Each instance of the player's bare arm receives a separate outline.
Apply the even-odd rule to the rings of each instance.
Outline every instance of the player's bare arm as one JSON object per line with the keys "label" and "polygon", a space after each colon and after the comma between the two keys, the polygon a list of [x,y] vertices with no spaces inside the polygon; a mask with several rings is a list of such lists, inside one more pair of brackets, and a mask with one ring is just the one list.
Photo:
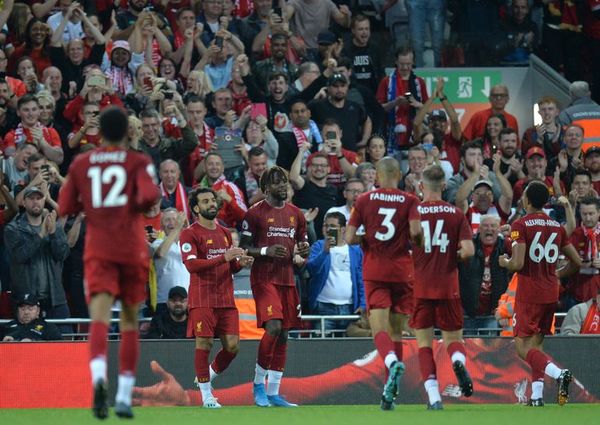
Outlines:
{"label": "player's bare arm", "polygon": [[273,258],[287,258],[289,255],[287,248],[281,245],[276,244],[266,247],[255,247],[251,246],[252,242],[252,237],[242,234],[240,242],[241,247],[246,250],[246,255],[256,258],[267,256]]}
{"label": "player's bare arm", "polygon": [[356,231],[358,231],[356,227],[351,225],[347,225],[346,230],[345,238],[347,243],[350,245],[360,244],[362,240],[362,235],[357,235]]}
{"label": "player's bare arm", "polygon": [[571,243],[562,248],[563,253],[569,260],[566,266],[558,270],[557,271],[557,277],[560,279],[570,276],[578,272],[582,264],[582,260],[576,250]]}
{"label": "player's bare arm", "polygon": [[514,244],[512,248],[512,257],[508,257],[508,255],[504,254],[499,257],[499,265],[504,268],[512,272],[516,272],[520,271],[523,267],[525,258],[526,250],[526,244],[522,243]]}
{"label": "player's bare arm", "polygon": [[412,243],[416,246],[423,247],[424,240],[423,239],[423,231],[421,225],[421,220],[409,220],[409,227],[410,239]]}
{"label": "player's bare arm", "polygon": [[468,240],[464,240],[460,241],[460,248],[457,253],[457,257],[459,262],[464,261],[473,256],[475,252],[473,241],[470,239]]}

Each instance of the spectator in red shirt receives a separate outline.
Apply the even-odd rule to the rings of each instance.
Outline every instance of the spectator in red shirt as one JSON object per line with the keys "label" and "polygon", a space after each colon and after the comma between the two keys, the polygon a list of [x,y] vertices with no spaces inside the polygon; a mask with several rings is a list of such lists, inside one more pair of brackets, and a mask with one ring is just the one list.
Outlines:
{"label": "spectator in red shirt", "polygon": [[485,134],[487,123],[490,116],[500,114],[504,115],[506,122],[506,126],[515,129],[519,135],[518,125],[516,117],[509,113],[505,109],[506,105],[509,101],[509,91],[507,86],[503,84],[499,84],[492,87],[490,91],[489,98],[491,106],[490,108],[477,112],[472,116],[463,132],[464,138],[469,141],[479,137],[483,137]]}
{"label": "spectator in red shirt", "polygon": [[21,121],[17,128],[7,134],[4,141],[5,155],[10,156],[14,153],[17,144],[24,143],[31,143],[37,146],[40,152],[48,159],[60,165],[63,160],[63,152],[61,140],[57,132],[52,128],[45,127],[39,122],[40,113],[39,102],[35,96],[28,94],[19,99],[17,106],[17,111]]}
{"label": "spectator in red shirt", "polygon": [[17,61],[24,56],[30,56],[34,64],[38,78],[41,78],[42,73],[45,68],[51,66],[49,51],[50,39],[52,32],[49,26],[44,22],[37,18],[32,18],[27,24],[25,31],[25,39],[23,44],[15,49],[10,58],[9,63],[9,73],[14,75],[16,69]]}

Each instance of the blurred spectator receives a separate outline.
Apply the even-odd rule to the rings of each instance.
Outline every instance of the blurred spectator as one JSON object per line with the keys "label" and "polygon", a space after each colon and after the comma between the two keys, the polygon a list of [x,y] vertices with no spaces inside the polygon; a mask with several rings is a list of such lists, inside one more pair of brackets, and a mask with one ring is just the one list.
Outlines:
{"label": "blurred spectator", "polygon": [[188,319],[188,295],[186,289],[180,286],[176,286],[169,289],[168,298],[165,309],[156,313],[152,319],[147,334],[143,337],[146,339],[181,339],[186,338],[187,325]]}
{"label": "blurred spectator", "polygon": [[464,311],[465,311],[464,326],[465,331],[480,328],[497,328],[498,324],[494,316],[498,301],[507,288],[509,280],[509,274],[507,270],[499,266],[498,258],[505,253],[510,254],[510,240],[503,237],[500,233],[500,217],[489,215],[482,215],[479,228],[473,237],[475,248],[475,255],[467,260],[459,263],[459,273],[460,293]]}
{"label": "blurred spectator", "polygon": [[246,198],[250,206],[261,200],[265,197],[260,188],[260,179],[263,173],[268,167],[267,163],[268,159],[264,150],[261,147],[257,146],[251,148],[248,153],[248,166],[245,175]]}
{"label": "blurred spectator", "polygon": [[307,162],[307,172],[305,177],[300,175],[300,165],[305,152],[311,147],[306,143],[301,146],[291,168],[289,178],[293,188],[296,192],[293,201],[294,205],[302,209],[309,210],[307,209],[318,208],[318,213],[314,221],[314,228],[318,239],[323,239],[322,227],[325,214],[331,207],[340,205],[338,191],[334,186],[327,183],[327,178],[330,170],[330,166],[328,158],[326,154],[321,152],[314,153],[309,156]]}
{"label": "blurred spectator", "polygon": [[504,116],[506,122],[506,126],[514,129],[519,135],[519,130],[516,117],[509,113],[505,109],[506,105],[509,101],[509,91],[507,86],[503,84],[494,85],[490,90],[489,97],[491,107],[487,109],[476,112],[470,119],[466,127],[463,132],[463,137],[468,141],[485,136],[487,122],[491,116],[500,114]]}
{"label": "blurred spectator", "polygon": [[99,104],[87,102],[83,106],[80,112],[83,119],[83,125],[76,131],[70,134],[69,134],[67,143],[70,151],[70,156],[73,156],[81,151],[81,148],[89,144],[96,146],[100,146],[101,142],[101,138],[99,124],[99,119],[100,109]]}
{"label": "blurred spectator", "polygon": [[528,65],[529,61],[529,54],[538,48],[539,41],[539,37],[537,25],[530,18],[529,0],[512,0],[511,9],[511,14],[504,18],[501,24],[501,29],[503,33],[503,39],[499,40],[498,51],[500,58],[500,63],[504,65]]}
{"label": "blurred spectator", "polygon": [[574,81],[569,88],[569,92],[572,100],[570,105],[561,112],[558,118],[559,123],[563,126],[567,126],[573,124],[579,125],[584,131],[584,151],[588,149],[592,146],[600,145],[598,141],[600,137],[600,105],[591,99],[591,94],[588,83],[584,81]]}
{"label": "blurred spectator", "polygon": [[244,44],[246,52],[251,52],[254,39],[263,31],[270,31],[270,20],[272,4],[272,0],[252,0],[253,9],[252,13],[243,19],[240,26],[240,38]]}
{"label": "blurred spectator", "polygon": [[333,119],[326,119],[321,125],[321,136],[324,142],[317,147],[319,151],[326,154],[329,162],[329,172],[327,178],[327,182],[339,189],[343,187],[348,178],[354,177],[355,169],[357,162],[357,154],[350,150],[342,148],[343,133],[338,122]]}
{"label": "blurred spectator", "polygon": [[560,176],[561,180],[568,189],[570,187],[576,170],[583,166],[583,153],[582,148],[584,137],[583,128],[577,125],[570,125],[564,128],[564,142],[565,148],[560,151],[557,156],[550,160],[548,166],[548,170],[555,170],[558,165],[560,172]]}
{"label": "blurred spectator", "polygon": [[139,143],[140,150],[150,155],[155,165],[156,169],[160,169],[160,163],[167,159],[178,161],[186,157],[195,149],[198,144],[198,139],[181,112],[175,105],[170,105],[169,109],[164,113],[173,113],[177,122],[177,126],[181,129],[182,139],[167,138],[161,135],[161,131],[160,116],[156,110],[145,110],[140,114],[143,136]]}
{"label": "blurred spectator", "polygon": [[64,261],[62,278],[71,316],[78,318],[88,318],[89,316],[85,294],[84,283],[84,270],[83,261],[86,226],[84,213],[79,213],[76,217],[71,217],[65,222],[64,226],[67,237],[67,242],[70,248],[68,257]]}
{"label": "blurred spectator", "polygon": [[23,95],[18,101],[17,106],[18,115],[21,119],[21,123],[12,131],[7,134],[4,141],[4,152],[6,156],[11,156],[15,151],[17,144],[24,143],[31,143],[35,145],[43,155],[50,160],[59,164],[63,161],[63,152],[61,139],[55,129],[45,127],[39,122],[40,114],[40,109],[38,99],[33,95]]}
{"label": "blurred spectator", "polygon": [[11,157],[2,160],[2,167],[1,165],[2,174],[5,176],[4,183],[8,185],[9,191],[13,191],[16,185],[20,182],[25,180],[28,174],[28,159],[34,154],[38,153],[38,149],[35,145],[27,143],[22,143],[17,146],[15,154]]}
{"label": "blurred spectator", "polygon": [[32,18],[27,23],[24,36],[24,43],[16,48],[10,57],[8,65],[9,74],[14,75],[18,64],[21,59],[26,56],[31,58],[33,65],[34,75],[41,77],[43,71],[46,67],[51,66],[49,50],[52,31],[48,25],[38,18]]}
{"label": "blurred spectator", "polygon": [[9,188],[5,186],[5,176],[4,172],[0,168],[0,202],[3,206],[0,216],[0,231],[7,224],[17,215],[18,211],[18,206],[16,202],[10,193]]}
{"label": "blurred spectator", "polygon": [[206,118],[205,121],[212,129],[223,126],[228,113],[235,112],[232,110],[233,102],[233,97],[230,89],[226,88],[222,88],[215,91],[212,100],[212,106],[215,113]]}
{"label": "blurred spectator", "polygon": [[162,201],[161,204],[161,209],[174,208],[178,211],[182,212],[188,221],[191,217],[189,208],[187,195],[189,191],[180,181],[181,177],[181,173],[179,165],[177,162],[171,159],[165,159],[160,165],[159,172],[159,176]]}
{"label": "blurred spectator", "polygon": [[425,82],[422,78],[415,75],[413,71],[414,61],[414,52],[409,48],[399,48],[395,54],[395,61],[396,71],[390,76],[385,78],[379,83],[376,96],[379,102],[387,114],[388,151],[407,150],[413,129],[413,123],[417,110],[429,99]]}
{"label": "blurred spectator", "polygon": [[114,34],[114,40],[125,40],[129,38],[133,31],[135,22],[137,21],[141,13],[148,5],[149,1],[147,0],[128,0],[125,8],[121,8],[116,15],[117,29]]}
{"label": "blurred spectator", "polygon": [[525,159],[526,177],[518,181],[513,187],[513,198],[516,202],[520,200],[526,186],[531,181],[536,180],[544,182],[548,188],[551,197],[556,198],[566,193],[565,185],[560,180],[558,167],[553,170],[548,170],[555,173],[551,176],[546,176],[547,162],[545,153],[543,149],[539,147],[532,147],[526,154]]}
{"label": "blurred spectator", "polygon": [[[0,73],[4,73],[5,76],[4,79],[7,82],[11,92],[13,94],[17,97],[21,97],[26,93],[27,89],[24,83],[20,80],[6,75],[7,72],[8,60],[7,56],[4,50],[0,49]],[[8,101],[9,99],[5,99]]]}
{"label": "blurred spectator", "polygon": [[[290,113],[291,123],[290,121],[291,132],[283,132],[278,135],[279,149],[276,164],[289,171],[298,153],[299,147],[308,142],[311,146],[306,155],[323,143],[321,134],[316,122],[311,119],[311,111],[303,100],[296,100],[290,103]],[[302,168],[304,168],[306,158],[303,158]]]}
{"label": "blurred spectator", "polygon": [[[597,0],[587,1],[584,7],[584,24],[585,42],[588,47],[588,50],[591,57],[590,69],[592,78],[593,96],[596,100],[600,99],[600,15]],[[578,62],[578,58],[576,55],[573,61]],[[579,52],[573,52],[576,54]]]}
{"label": "blurred spectator", "polygon": [[298,66],[297,76],[298,78],[292,82],[293,87],[299,92],[301,92],[320,76],[321,72],[317,64],[313,62],[308,61],[304,62]]}
{"label": "blurred spectator", "polygon": [[110,61],[103,61],[102,65],[102,71],[106,74],[108,81],[114,92],[123,97],[134,90],[134,76],[139,66],[143,63],[144,57],[142,53],[136,52],[132,52],[129,43],[123,40],[117,40],[112,43],[112,47],[110,55]]}
{"label": "blurred spectator", "polygon": [[49,194],[45,201],[48,208],[53,209],[57,208],[56,202],[60,186],[57,182],[51,182],[52,178],[56,176],[55,169],[48,164],[46,158],[38,153],[35,153],[29,156],[27,163],[27,174],[22,180],[18,180],[16,184],[13,188],[13,192],[15,196],[18,205],[22,207],[24,191],[32,187],[40,188],[44,192]]}
{"label": "blurred spectator", "polygon": [[596,193],[600,194],[600,146],[593,146],[585,152],[584,157],[584,165],[585,169],[589,171],[591,175],[592,185]]}
{"label": "blurred spectator", "polygon": [[355,174],[357,178],[361,180],[365,189],[365,192],[369,192],[375,188],[376,178],[376,169],[374,165],[370,162],[366,162],[358,165],[357,169]]}
{"label": "blurred spectator", "polygon": [[[80,40],[84,38],[84,35],[81,21],[87,19],[82,7],[77,7],[77,2],[73,2],[72,0],[58,0],[57,4],[59,9],[59,11],[48,17],[47,22],[53,33],[58,35],[60,39],[65,45],[74,40]],[[60,25],[64,22],[64,25]]]}
{"label": "blurred spectator", "polygon": [[[325,217],[322,231],[325,237],[312,245],[310,255],[306,264],[311,277],[309,292],[309,307],[314,314],[325,315],[346,315],[359,314],[365,307],[365,298],[362,274],[362,250],[359,245],[348,245],[344,238],[346,223],[346,217],[340,212],[330,212]],[[325,331],[336,330],[345,330],[350,320],[325,320]]]}
{"label": "blurred spectator", "polygon": [[524,156],[531,147],[538,146],[543,148],[547,156],[551,158],[557,155],[562,146],[563,134],[563,129],[558,121],[558,117],[560,112],[558,101],[554,98],[550,96],[544,96],[537,101],[538,113],[542,119],[541,124],[528,128],[523,135],[521,150]]}
{"label": "blurred spectator", "polygon": [[[214,89],[227,87],[231,81],[232,72],[235,58],[244,52],[242,42],[232,33],[224,29],[219,29],[216,34],[216,37],[207,48],[207,52],[200,60],[194,69],[199,70],[203,70],[207,75]],[[221,45],[216,45],[219,40]]]}
{"label": "blurred spectator", "polygon": [[267,89],[269,76],[274,72],[286,73],[288,81],[294,81],[297,76],[297,66],[287,60],[286,55],[288,48],[288,37],[286,34],[278,33],[272,35],[271,40],[271,56],[263,60],[259,61],[254,65],[253,72],[257,83],[262,90],[266,91]]}
{"label": "blurred spectator", "polygon": [[313,102],[309,106],[311,110],[311,115],[318,125],[323,125],[327,119],[334,119],[339,123],[341,136],[342,145],[345,149],[356,152],[359,147],[364,147],[371,134],[372,128],[372,122],[362,107],[356,103],[347,99],[349,83],[347,79],[343,74],[335,73],[328,79],[327,86],[327,98]]}
{"label": "blurred spectator", "polygon": [[484,159],[491,159],[493,154],[498,152],[499,146],[499,136],[502,129],[506,128],[506,121],[504,115],[500,114],[490,115],[486,122],[484,136],[481,138],[483,150]]}
{"label": "blurred spectator", "polygon": [[511,213],[511,207],[513,194],[511,186],[500,170],[500,158],[496,155],[494,166],[494,174],[501,188],[502,193],[497,202],[494,202],[493,187],[489,179],[481,178],[481,174],[473,173],[463,184],[458,191],[456,197],[455,205],[462,209],[467,218],[473,232],[477,231],[479,227],[481,217],[485,215],[490,215],[499,217],[502,224],[506,223]]}
{"label": "blurred spectator", "polygon": [[184,183],[188,186],[192,186],[197,176],[195,172],[197,168],[202,162],[206,154],[211,150],[213,143],[214,132],[205,121],[207,110],[204,102],[201,97],[193,94],[188,96],[185,102],[186,108],[186,114],[191,128],[197,137],[198,143],[195,149],[188,156],[184,162],[183,175]]}
{"label": "blurred spectator", "polygon": [[[523,171],[523,160],[517,148],[518,146],[518,137],[516,131],[511,128],[503,128],[500,132],[498,137],[499,141],[498,149],[500,160],[500,171],[510,184],[513,187],[519,179],[525,178],[525,175]],[[483,161],[488,166],[493,168],[494,158]]]}
{"label": "blurred spectator", "polygon": [[223,222],[229,227],[235,227],[240,224],[247,210],[243,193],[236,184],[227,180],[224,174],[224,165],[222,157],[218,153],[210,152],[205,156],[205,162],[206,174],[197,186],[202,187],[208,187],[213,189],[217,193],[218,199],[222,204],[217,219]]}
{"label": "blurred spectator", "polygon": [[343,196],[346,201],[345,205],[330,208],[326,213],[326,215],[336,212],[337,213],[341,213],[345,218],[347,223],[348,219],[349,220],[352,209],[356,200],[361,194],[365,192],[363,183],[360,179],[356,178],[350,178],[346,183],[343,192]]}
{"label": "blurred spectator", "polygon": [[597,294],[585,302],[576,305],[569,309],[566,316],[563,321],[560,330],[560,335],[569,335],[600,334],[600,313],[598,305],[600,304],[600,291]]}
{"label": "blurred spectator", "polygon": [[586,196],[579,200],[579,211],[581,218],[581,225],[576,228],[570,237],[570,242],[577,250],[584,263],[577,273],[568,278],[567,291],[564,302],[564,307],[568,309],[579,303],[585,302],[591,298],[595,297],[600,289],[600,256],[597,249],[600,247],[600,201],[597,196]]}
{"label": "blurred spectator", "polygon": [[2,81],[0,78],[0,136],[4,138],[8,132],[14,129],[18,125],[19,121],[16,111],[17,97],[11,90],[7,81]]}
{"label": "blurred spectator", "polygon": [[12,279],[12,290],[14,299],[18,299],[26,294],[36,295],[47,318],[69,318],[69,312],[62,283],[62,266],[69,253],[69,247],[64,230],[56,221],[56,210],[49,213],[44,212],[44,206],[46,194],[38,187],[29,187],[24,194],[24,212],[6,226],[4,233],[4,241],[10,256],[10,268]]}
{"label": "blurred spectator", "polygon": [[367,87],[375,94],[378,84],[381,78],[381,74],[383,67],[383,61],[381,57],[381,50],[371,41],[371,26],[369,18],[367,16],[359,14],[352,18],[351,27],[352,38],[350,43],[346,43],[342,51],[342,55],[350,58],[352,71],[355,79],[360,83]]}
{"label": "blurred spectator", "polygon": [[6,324],[3,329],[0,329],[0,335],[2,342],[22,342],[43,341],[62,340],[62,336],[60,331],[54,324],[46,322],[40,315],[40,305],[36,296],[27,292],[16,301],[17,308],[16,315],[16,319]]}
{"label": "blurred spectator", "polygon": [[422,68],[424,64],[423,54],[425,49],[424,47],[428,26],[434,58],[433,67],[441,67],[441,54],[444,38],[446,19],[446,0],[407,0],[406,5],[409,22],[410,42],[413,47],[415,55],[415,64],[417,68]]}
{"label": "blurred spectator", "polygon": [[270,166],[275,164],[279,154],[279,143],[271,131],[267,126],[267,118],[262,115],[258,115],[255,119],[251,119],[248,123],[245,130],[245,147],[248,151],[255,147],[260,147],[267,156],[267,159]]}
{"label": "blurred spectator", "polygon": [[[495,200],[499,198],[502,192],[499,184],[496,179],[495,173],[489,173],[489,168],[483,164],[483,151],[481,145],[478,141],[472,141],[461,145],[461,172],[453,176],[449,180],[443,196],[446,201],[452,203],[456,202],[457,193],[460,187],[464,184],[466,180],[474,174],[480,177],[474,177],[475,182],[481,179],[488,180],[492,183],[492,188]],[[515,194],[514,199],[518,199]]]}
{"label": "blurred spectator", "polygon": [[513,323],[514,315],[514,307],[516,294],[518,283],[518,274],[514,273],[508,284],[508,286],[504,294],[502,294],[498,302],[498,306],[495,312],[494,316],[497,321],[501,329],[500,336],[510,337],[514,337]]}
{"label": "blurred spectator", "polygon": [[156,314],[161,313],[167,310],[171,290],[176,287],[181,287],[185,289],[189,287],[189,274],[182,261],[181,253],[179,243],[179,237],[182,230],[186,225],[187,221],[187,217],[176,209],[170,207],[163,211],[161,217],[161,229],[164,233],[164,236],[153,241],[151,246],[154,253],[153,257],[157,278],[157,299]]}
{"label": "blurred spectator", "polygon": [[39,81],[36,73],[35,66],[33,60],[27,56],[23,56],[17,60],[16,65],[16,75],[24,82],[27,92],[31,94],[35,94],[45,88]]}

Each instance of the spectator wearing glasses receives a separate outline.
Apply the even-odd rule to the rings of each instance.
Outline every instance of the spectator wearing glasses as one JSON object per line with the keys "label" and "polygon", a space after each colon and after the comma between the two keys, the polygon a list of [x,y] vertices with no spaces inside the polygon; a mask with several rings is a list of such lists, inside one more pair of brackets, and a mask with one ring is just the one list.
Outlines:
{"label": "spectator wearing glasses", "polygon": [[506,127],[514,129],[519,134],[518,124],[515,116],[507,112],[505,108],[510,99],[508,87],[503,84],[499,84],[492,87],[489,94],[490,108],[476,112],[471,118],[463,132],[465,140],[470,141],[476,138],[484,137],[488,120],[493,115],[504,115],[506,122]]}
{"label": "spectator wearing glasses", "polygon": [[359,195],[365,192],[365,188],[363,183],[360,179],[356,178],[351,178],[346,182],[345,187],[343,191],[343,196],[346,201],[345,205],[333,207],[327,211],[327,215],[334,213],[340,213],[344,215],[346,221],[348,221],[355,201]]}

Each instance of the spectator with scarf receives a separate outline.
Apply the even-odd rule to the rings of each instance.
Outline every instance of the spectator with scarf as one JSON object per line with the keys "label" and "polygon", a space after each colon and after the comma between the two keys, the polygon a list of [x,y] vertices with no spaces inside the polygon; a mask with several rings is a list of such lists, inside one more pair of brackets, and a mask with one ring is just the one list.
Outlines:
{"label": "spectator with scarf", "polygon": [[112,49],[110,55],[110,61],[106,61],[102,63],[102,70],[107,76],[114,91],[120,96],[124,96],[134,90],[134,76],[139,65],[144,62],[144,56],[142,52],[132,52],[129,43],[123,40],[118,40],[112,43]]}
{"label": "spectator with scarf", "polygon": [[597,307],[600,302],[600,290],[595,296],[584,303],[577,304],[569,310],[561,326],[560,331],[561,335],[600,334],[600,309]]}
{"label": "spectator with scarf", "polygon": [[388,151],[393,152],[399,150],[405,150],[409,147],[416,110],[422,107],[424,102],[428,101],[428,96],[425,81],[421,78],[416,76],[413,71],[414,59],[414,52],[409,48],[404,47],[397,50],[395,55],[396,59],[396,71],[388,77],[384,78],[379,84],[376,96],[379,102],[387,113],[388,143]]}
{"label": "spectator with scarf", "polygon": [[161,209],[174,208],[183,213],[189,221],[191,217],[189,210],[187,195],[188,191],[180,181],[181,171],[178,163],[171,159],[167,159],[161,162],[159,170],[160,187],[162,200],[161,205]]}
{"label": "spectator with scarf", "polygon": [[278,137],[279,145],[279,154],[276,161],[277,165],[289,171],[292,164],[298,153],[299,148],[305,143],[311,143],[311,148],[304,156],[302,169],[305,169],[305,165],[306,159],[311,151],[316,151],[323,142],[318,126],[311,118],[311,112],[305,101],[297,99],[291,103],[290,112],[291,124],[290,122],[291,132],[279,133]]}

